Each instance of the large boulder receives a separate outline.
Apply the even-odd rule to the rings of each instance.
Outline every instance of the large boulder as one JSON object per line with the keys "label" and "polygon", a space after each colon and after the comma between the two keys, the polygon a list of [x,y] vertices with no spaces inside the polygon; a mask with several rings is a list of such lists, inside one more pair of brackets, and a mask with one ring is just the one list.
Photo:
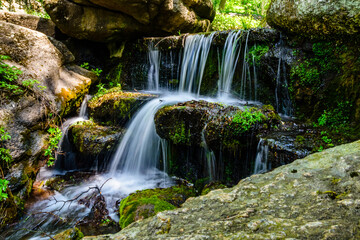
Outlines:
{"label": "large boulder", "polygon": [[204,196],[189,199],[178,209],[162,212],[153,217],[133,224],[114,235],[107,235],[85,238],[86,239],[186,239],[358,239],[360,235],[359,219],[360,175],[360,140],[353,143],[326,150],[309,156],[261,175],[254,175],[239,182],[238,186],[228,189],[214,190]]}
{"label": "large boulder", "polygon": [[[13,193],[19,208],[22,208],[23,201],[28,197],[32,189],[32,185],[40,166],[44,151],[48,144],[48,135],[46,129],[54,116],[62,116],[68,113],[74,108],[80,105],[84,94],[88,91],[91,81],[91,73],[72,64],[74,58],[63,44],[42,33],[20,26],[0,20],[0,55],[10,56],[10,59],[1,59],[1,75],[2,81],[0,98],[1,102],[0,109],[0,125],[12,138],[2,143],[3,147],[9,150],[13,160],[11,164],[3,168],[5,176],[10,182],[9,188]],[[0,218],[0,228],[9,221],[4,217],[11,213],[8,208]],[[7,80],[9,76],[15,79],[11,82]],[[28,85],[24,83],[34,82],[34,85]],[[13,86],[18,87],[17,91],[12,90]],[[12,87],[5,87],[9,83]],[[16,75],[10,72],[17,72]],[[3,211],[2,205],[0,210]]]}
{"label": "large boulder", "polygon": [[88,0],[45,0],[45,8],[51,18],[63,33],[79,39],[87,39],[92,41],[105,42],[121,39],[127,39],[147,35],[165,35],[176,34],[179,32],[193,32],[206,31],[214,17],[215,13],[211,0],[203,0],[199,1],[191,0],[156,0],[148,1],[144,0],[130,1],[122,0],[118,1]]}
{"label": "large boulder", "polygon": [[4,11],[0,11],[0,21],[3,21],[21,26],[34,30],[41,32],[51,37],[55,37],[55,24],[49,19],[42,18],[38,16],[21,13],[17,13]]}
{"label": "large boulder", "polygon": [[340,36],[352,34],[359,34],[360,30],[360,2],[357,0],[329,0],[325,1],[311,0],[273,0],[267,14],[267,21],[270,26],[288,32],[313,37],[325,37]]}

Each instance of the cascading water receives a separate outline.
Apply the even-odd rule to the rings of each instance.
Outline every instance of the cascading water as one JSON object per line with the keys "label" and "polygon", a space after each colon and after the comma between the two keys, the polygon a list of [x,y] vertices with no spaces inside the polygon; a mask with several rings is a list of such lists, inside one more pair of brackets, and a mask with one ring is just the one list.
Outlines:
{"label": "cascading water", "polygon": [[219,67],[218,95],[220,97],[225,97],[229,96],[234,75],[237,64],[240,55],[241,45],[241,40],[239,45],[239,39],[242,33],[241,31],[231,31],[228,36],[225,43],[222,56],[221,63]]}
{"label": "cascading water", "polygon": [[158,91],[159,89],[159,77],[160,65],[160,61],[161,55],[159,50],[155,47],[154,47],[152,43],[150,45],[149,43],[149,48],[148,57],[150,65],[148,73],[148,89]]}
{"label": "cascading water", "polygon": [[269,148],[265,140],[264,139],[260,139],[260,140],[257,147],[257,154],[255,159],[254,174],[263,173],[268,171],[269,170],[268,165],[268,156]]}
{"label": "cascading water", "polygon": [[59,142],[58,147],[59,145],[58,152],[56,155],[55,168],[55,169],[62,170],[71,170],[76,169],[76,166],[71,152],[67,151],[68,149],[65,147],[69,146],[69,142],[67,138],[68,136],[68,130],[70,126],[77,122],[85,121],[88,120],[87,111],[87,103],[91,97],[90,95],[86,95],[81,105],[78,117],[74,117],[69,119],[63,123],[61,128],[62,136]]}
{"label": "cascading water", "polygon": [[291,100],[289,95],[287,78],[286,77],[286,68],[284,59],[286,54],[285,50],[283,46],[284,44],[281,35],[279,44],[278,45],[280,49],[278,65],[276,80],[275,96],[276,102],[276,108],[277,112],[281,113],[287,116],[292,116],[293,112]]}
{"label": "cascading water", "polygon": [[211,34],[207,36],[203,35],[191,35],[186,38],[182,61],[180,76],[179,92],[196,93],[199,97],[201,84],[208,55],[210,50],[211,44],[215,33],[211,33]]}

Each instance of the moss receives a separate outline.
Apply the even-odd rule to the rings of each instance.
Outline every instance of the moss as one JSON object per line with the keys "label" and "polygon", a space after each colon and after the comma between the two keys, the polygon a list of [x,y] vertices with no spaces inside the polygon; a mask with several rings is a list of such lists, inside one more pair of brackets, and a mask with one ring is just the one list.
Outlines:
{"label": "moss", "polygon": [[89,114],[95,121],[109,125],[124,125],[132,116],[136,110],[138,106],[148,99],[155,97],[155,95],[147,94],[132,92],[124,92],[119,88],[113,88],[108,90],[102,95],[96,96],[90,100],[88,104],[89,110]]}
{"label": "moss", "polygon": [[58,240],[79,240],[83,238],[84,238],[84,234],[77,228],[73,228],[64,231],[54,236],[53,239]]}
{"label": "moss", "polygon": [[212,182],[208,184],[204,186],[204,187],[201,192],[201,195],[205,195],[209,193],[211,191],[217,189],[221,189],[226,188],[228,187],[220,182]]}
{"label": "moss", "polygon": [[160,189],[161,188],[153,189],[149,189],[136,192],[130,195],[126,198],[121,201],[119,208],[120,218],[119,223],[122,229],[123,228],[135,221],[149,217],[154,215],[159,212],[167,210],[171,210],[178,207],[189,197],[195,196],[195,190],[191,187],[183,185],[179,185],[170,188]]}

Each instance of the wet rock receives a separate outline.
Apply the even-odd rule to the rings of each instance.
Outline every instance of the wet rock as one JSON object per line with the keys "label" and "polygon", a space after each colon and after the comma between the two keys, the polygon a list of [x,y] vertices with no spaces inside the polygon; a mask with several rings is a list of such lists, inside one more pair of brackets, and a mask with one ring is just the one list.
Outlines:
{"label": "wet rock", "polygon": [[46,14],[45,10],[42,5],[42,2],[35,0],[15,0],[17,1],[11,0],[2,0],[2,2],[0,6],[0,10],[8,11],[11,12],[15,12],[25,14],[31,12],[35,12],[39,14]]}
{"label": "wet rock", "polygon": [[117,88],[115,88],[110,90],[102,96],[93,98],[89,101],[88,106],[89,116],[99,123],[103,125],[116,126],[125,126],[128,120],[130,120],[139,107],[147,101],[157,96],[150,94],[146,94],[134,92],[124,92]]}
{"label": "wet rock", "polygon": [[180,103],[173,106],[167,106],[160,109],[155,116],[155,122],[156,130],[160,137],[168,140],[168,155],[169,173],[186,179],[193,182],[201,178],[211,177],[215,180],[224,181],[229,184],[233,184],[242,178],[251,174],[253,170],[251,160],[255,158],[256,148],[258,142],[257,135],[262,132],[266,132],[275,126],[279,124],[280,117],[271,106],[265,105],[261,108],[253,107],[247,107],[243,108],[223,105],[218,103],[211,103],[204,101],[189,101],[191,102]]}
{"label": "wet rock", "polygon": [[[186,239],[207,238],[221,239],[225,238],[236,239],[298,238],[315,239],[327,238],[342,239],[359,238],[359,184],[358,174],[360,166],[360,140],[353,143],[336,147],[309,156],[264,174],[254,175],[240,181],[238,185],[232,188],[212,191],[206,195],[189,199],[178,209],[162,212],[151,218],[133,224],[114,235],[107,235],[89,239],[139,239],[143,238],[154,239],[162,239],[179,238]],[[332,192],[331,197],[327,192]]]}
{"label": "wet rock", "polygon": [[82,231],[85,236],[100,235],[102,234],[115,233],[121,230],[118,224],[108,216],[109,212],[106,207],[107,207],[106,201],[103,195],[99,194],[94,201],[90,214],[87,216],[76,225]]}
{"label": "wet rock", "polygon": [[161,36],[175,34],[179,31],[184,32],[197,32],[206,31],[215,15],[211,0],[203,0],[199,1],[189,0],[179,0],[162,2],[157,0],[147,1],[142,0],[134,2],[124,1],[78,0],[73,1],[65,0],[47,0],[44,7],[59,29],[66,34],[75,38],[101,42],[107,42],[122,39],[126,39],[148,35],[156,35]]}
{"label": "wet rock", "polygon": [[89,178],[95,174],[94,172],[82,172],[76,171],[74,172],[69,172],[64,175],[60,175],[49,179],[45,182],[45,185],[48,189],[53,190],[60,192],[64,189],[71,186],[75,186],[85,182],[88,181]]}
{"label": "wet rock", "polygon": [[[67,169],[68,167],[63,164],[69,161],[68,157],[73,158],[74,164],[73,169],[81,169],[85,170],[96,169],[99,171],[106,169],[109,158],[120,138],[123,134],[123,130],[115,127],[105,127],[97,125],[89,120],[84,122],[80,122],[71,126],[68,131],[68,146],[64,146],[64,156],[59,156],[59,157],[55,166],[61,169]],[[73,153],[76,156],[72,156]]]}
{"label": "wet rock", "polygon": [[79,240],[83,238],[84,236],[84,234],[77,228],[73,228],[64,231],[52,237],[53,239],[58,240]]}
{"label": "wet rock", "polygon": [[119,223],[122,229],[131,223],[140,220],[153,216],[159,212],[166,210],[170,210],[180,206],[187,198],[195,196],[195,189],[186,185],[182,184],[168,188],[163,188],[149,189],[135,192],[127,197],[121,201],[119,208],[120,218]]}
{"label": "wet rock", "polygon": [[[2,143],[3,147],[10,150],[13,161],[10,166],[14,169],[3,168],[5,178],[10,180],[10,189],[14,190],[13,195],[21,210],[23,202],[29,195],[32,185],[43,159],[43,152],[47,147],[48,143],[47,122],[51,116],[62,116],[70,112],[73,107],[80,106],[84,93],[88,91],[91,81],[91,73],[71,64],[74,58],[64,45],[40,32],[0,20],[0,44],[1,54],[12,58],[1,61],[13,68],[23,71],[14,82],[23,92],[18,93],[2,87],[0,97],[1,102],[0,109],[0,124],[12,138]],[[32,87],[25,87],[21,82],[35,78],[39,83]],[[2,217],[0,227],[7,223]],[[18,171],[22,174],[16,174],[10,170]],[[12,211],[17,212],[17,208]]]}
{"label": "wet rock", "polygon": [[295,2],[291,0],[273,0],[267,14],[267,21],[270,26],[294,34],[299,34],[304,36],[317,38],[322,37],[332,37],[336,36],[341,37],[348,35],[359,34],[360,30],[360,3],[356,0],[345,1],[331,0],[327,1],[307,0],[299,0]]}

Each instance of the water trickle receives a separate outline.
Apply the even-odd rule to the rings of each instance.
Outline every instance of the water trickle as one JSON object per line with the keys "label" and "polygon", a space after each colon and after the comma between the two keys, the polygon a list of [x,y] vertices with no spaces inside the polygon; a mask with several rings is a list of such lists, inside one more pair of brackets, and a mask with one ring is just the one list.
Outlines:
{"label": "water trickle", "polygon": [[154,90],[158,91],[159,89],[159,79],[160,63],[161,55],[159,50],[155,47],[154,47],[152,43],[149,45],[148,59],[149,59],[150,66],[148,74],[148,89],[150,90]]}
{"label": "water trickle", "polygon": [[[246,88],[246,84],[248,80],[249,82],[249,92],[251,92],[251,76],[249,79],[249,65],[246,58],[247,58],[248,52],[248,44],[249,32],[247,32],[246,40],[244,50],[243,61],[242,72],[241,83],[240,98],[242,99],[246,99],[246,92],[247,94]],[[248,98],[249,101],[251,98],[251,93],[250,96]]]}
{"label": "water trickle", "polygon": [[231,88],[232,82],[239,57],[241,48],[241,41],[239,42],[242,32],[240,31],[231,31],[228,36],[225,43],[222,56],[221,63],[219,67],[218,95],[220,97],[224,97],[229,96]]}
{"label": "water trickle", "polygon": [[81,105],[78,117],[74,117],[67,120],[62,124],[61,128],[62,136],[59,142],[58,146],[58,150],[55,157],[56,158],[55,165],[55,169],[62,170],[71,170],[76,169],[75,161],[73,153],[68,149],[69,145],[68,134],[68,130],[70,126],[77,122],[85,121],[88,120],[87,111],[87,103],[91,97],[90,95],[86,95]]}
{"label": "water trickle", "polygon": [[263,173],[268,171],[268,156],[269,148],[265,140],[264,139],[260,139],[260,140],[257,147],[257,153],[255,161],[254,172],[254,174]]}
{"label": "water trickle", "polygon": [[182,92],[195,93],[199,96],[200,92],[201,84],[208,55],[210,50],[211,45],[215,32],[214,32],[207,36],[203,35],[191,35],[186,38],[181,67],[180,76],[180,80],[179,91]]}
{"label": "water trickle", "polygon": [[275,96],[276,104],[276,108],[277,112],[281,113],[287,116],[292,116],[293,112],[292,105],[288,89],[288,84],[286,76],[286,67],[284,59],[285,59],[286,55],[286,53],[283,42],[282,37],[280,37],[280,41],[278,44],[280,49],[278,65],[276,80]]}

